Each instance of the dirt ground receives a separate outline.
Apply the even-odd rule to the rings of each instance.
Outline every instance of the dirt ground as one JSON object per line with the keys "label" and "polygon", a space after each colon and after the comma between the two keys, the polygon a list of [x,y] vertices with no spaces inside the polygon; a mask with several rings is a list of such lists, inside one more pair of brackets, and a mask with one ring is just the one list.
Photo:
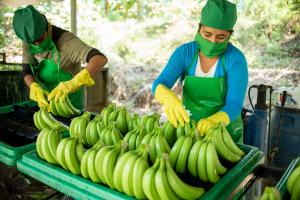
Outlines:
{"label": "dirt ground", "polygon": [[3,200],[66,200],[73,199],[63,194],[32,178],[20,172],[14,167],[10,167],[0,162],[0,199]]}

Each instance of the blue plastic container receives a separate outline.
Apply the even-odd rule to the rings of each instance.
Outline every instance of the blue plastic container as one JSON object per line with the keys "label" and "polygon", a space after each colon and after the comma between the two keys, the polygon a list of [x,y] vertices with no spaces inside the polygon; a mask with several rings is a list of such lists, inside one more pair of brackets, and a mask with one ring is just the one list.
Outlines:
{"label": "blue plastic container", "polygon": [[[296,157],[300,156],[300,109],[285,108],[283,111],[281,120],[280,124],[280,128],[278,144],[278,151],[273,160],[273,165],[282,168],[286,169],[291,161],[295,159]],[[276,135],[280,112],[280,107],[275,106],[272,110],[271,119],[271,144],[274,144]]]}

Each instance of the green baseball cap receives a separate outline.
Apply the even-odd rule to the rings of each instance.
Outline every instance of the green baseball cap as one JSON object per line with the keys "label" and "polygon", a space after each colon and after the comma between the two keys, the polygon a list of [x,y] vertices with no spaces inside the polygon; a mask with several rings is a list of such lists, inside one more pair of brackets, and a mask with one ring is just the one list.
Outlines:
{"label": "green baseball cap", "polygon": [[39,39],[46,30],[47,26],[47,21],[45,16],[35,9],[32,5],[28,5],[27,7],[16,10],[14,14],[13,21],[13,27],[16,34],[19,38],[26,42],[31,43]]}
{"label": "green baseball cap", "polygon": [[208,0],[206,4],[202,10],[200,23],[203,25],[218,29],[225,30],[233,30],[233,28],[237,20],[236,5],[226,0]]}

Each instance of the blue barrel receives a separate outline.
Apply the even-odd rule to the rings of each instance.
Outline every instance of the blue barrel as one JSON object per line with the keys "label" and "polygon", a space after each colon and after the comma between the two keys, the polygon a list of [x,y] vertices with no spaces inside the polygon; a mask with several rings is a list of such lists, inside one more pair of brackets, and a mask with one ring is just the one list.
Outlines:
{"label": "blue barrel", "polygon": [[253,114],[252,114],[247,118],[245,122],[244,139],[244,143],[253,146],[257,147],[262,151],[265,153],[267,152],[267,142],[266,138],[267,134],[268,118],[268,114],[267,110],[255,110]]}
{"label": "blue barrel", "polygon": [[[297,157],[300,156],[300,109],[284,108],[281,119],[279,136],[278,143],[278,151],[273,160],[273,165],[282,168],[287,168],[290,162]],[[271,119],[271,139],[270,137],[271,143],[270,147],[271,149],[273,144],[274,144],[279,120],[280,110],[281,110],[279,106],[274,106],[272,110]]]}

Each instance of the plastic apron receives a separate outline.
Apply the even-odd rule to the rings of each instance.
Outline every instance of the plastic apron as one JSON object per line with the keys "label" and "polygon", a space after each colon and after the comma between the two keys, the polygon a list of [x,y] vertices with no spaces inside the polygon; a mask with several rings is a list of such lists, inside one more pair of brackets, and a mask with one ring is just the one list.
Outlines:
{"label": "plastic apron", "polygon": [[[46,58],[41,61],[37,66],[33,66],[30,62],[30,67],[35,79],[43,88],[49,92],[51,92],[60,82],[67,81],[73,78],[71,74],[67,72],[60,68],[60,54],[52,40],[51,43],[51,48],[52,54],[51,59]],[[69,98],[72,104],[78,109],[82,110],[83,108],[83,88],[80,88],[79,90],[73,93],[68,95]],[[31,55],[35,55],[33,54],[48,52],[46,51],[39,51],[32,49],[29,44],[29,51]],[[54,58],[56,53],[57,55],[57,63],[56,63]]]}
{"label": "plastic apron", "polygon": [[[199,51],[199,47],[195,53],[192,61],[187,70],[185,74],[184,81],[182,99],[183,97],[183,103],[186,109],[190,111],[192,119],[198,122],[201,118],[206,118],[221,110],[221,108],[225,105],[227,92],[226,68],[225,63],[225,59],[223,54],[221,55],[222,67],[223,67],[225,76],[217,78],[189,76],[187,73],[197,59]],[[226,127],[234,141],[238,143],[243,143],[243,125],[241,115],[240,115],[234,120]]]}

